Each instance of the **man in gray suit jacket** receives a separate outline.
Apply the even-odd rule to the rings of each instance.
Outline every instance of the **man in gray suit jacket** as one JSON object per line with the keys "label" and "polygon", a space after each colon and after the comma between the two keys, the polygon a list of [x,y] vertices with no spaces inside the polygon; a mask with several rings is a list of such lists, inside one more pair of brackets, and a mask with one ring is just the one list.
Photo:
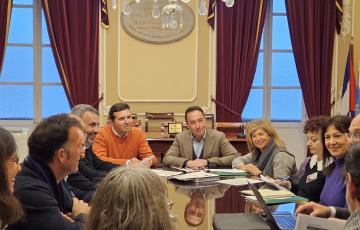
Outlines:
{"label": "man in gray suit jacket", "polygon": [[185,112],[185,119],[189,129],[181,133],[177,134],[173,143],[167,152],[163,160],[164,165],[180,167],[186,167],[194,169],[201,169],[207,167],[231,167],[232,160],[239,155],[237,151],[229,142],[225,137],[224,133],[211,129],[206,129],[206,121],[203,110],[198,106],[190,106]]}

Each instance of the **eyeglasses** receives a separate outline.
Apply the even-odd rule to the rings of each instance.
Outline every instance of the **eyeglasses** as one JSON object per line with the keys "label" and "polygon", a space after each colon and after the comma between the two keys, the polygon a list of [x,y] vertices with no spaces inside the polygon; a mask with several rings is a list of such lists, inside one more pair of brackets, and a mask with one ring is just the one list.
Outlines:
{"label": "eyeglasses", "polygon": [[19,156],[11,156],[13,157],[9,157],[8,160],[11,162],[15,162],[13,163],[19,164]]}

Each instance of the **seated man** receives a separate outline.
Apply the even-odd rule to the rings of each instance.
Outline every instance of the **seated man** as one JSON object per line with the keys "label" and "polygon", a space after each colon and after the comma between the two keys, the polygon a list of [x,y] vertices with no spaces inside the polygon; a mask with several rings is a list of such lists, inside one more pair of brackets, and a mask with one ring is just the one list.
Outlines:
{"label": "seated man", "polygon": [[69,117],[67,114],[59,114],[42,121],[34,130],[28,140],[29,155],[24,161],[21,172],[17,175],[15,183],[14,190],[24,209],[25,216],[23,219],[8,227],[8,229],[82,229],[84,226],[84,214],[88,213],[90,209],[88,205],[82,201],[75,198],[71,199],[67,199],[63,184],[65,177],[69,174],[77,172],[79,159],[84,150],[84,144],[85,140],[81,125],[77,119]]}
{"label": "seated man", "polygon": [[124,103],[118,103],[111,106],[109,113],[109,124],[101,128],[96,136],[92,149],[99,158],[105,161],[111,162],[118,165],[136,165],[148,167],[152,166],[156,166],[157,162],[156,158],[152,152],[146,139],[144,134],[140,128],[133,127],[131,112],[128,104]]}
{"label": "seated man", "polygon": [[77,198],[82,199],[87,202],[89,202],[93,196],[96,188],[96,183],[103,179],[108,172],[113,168],[117,167],[117,165],[104,161],[98,158],[93,152],[91,147],[99,128],[99,114],[97,110],[93,107],[89,105],[84,104],[80,104],[73,107],[71,114],[80,119],[86,133],[86,137],[85,146],[86,146],[85,153],[79,161],[78,172],[74,174],[70,174],[67,181],[71,186],[71,190],[73,191]]}
{"label": "seated man", "polygon": [[197,106],[190,106],[185,112],[185,119],[189,130],[184,131],[181,133],[177,134],[173,143],[167,152],[163,160],[164,164],[169,166],[186,167],[194,169],[199,169],[207,167],[231,167],[232,161],[239,154],[236,150],[225,137],[224,133],[211,129],[206,129],[206,121],[203,110]]}

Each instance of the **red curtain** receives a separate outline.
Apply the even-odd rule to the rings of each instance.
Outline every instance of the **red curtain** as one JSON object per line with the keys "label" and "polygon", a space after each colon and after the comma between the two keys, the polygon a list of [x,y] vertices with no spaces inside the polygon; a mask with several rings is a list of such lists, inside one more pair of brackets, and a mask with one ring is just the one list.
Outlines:
{"label": "red curtain", "polygon": [[11,12],[12,6],[12,0],[1,0],[0,3],[0,74],[1,72],[4,60],[6,46],[8,34],[9,29]]}
{"label": "red curtain", "polygon": [[98,68],[99,14],[99,1],[90,0],[42,0],[43,7],[55,62],[70,105],[72,107],[80,103],[83,103],[97,106],[99,94],[98,91]]}
{"label": "red curtain", "polygon": [[336,24],[336,7],[335,0],[285,0],[290,34],[298,74],[300,82],[307,114],[309,118],[320,115],[330,115],[331,105],[331,84],[332,64],[334,40]]}
{"label": "red curtain", "polygon": [[[255,74],[261,38],[265,17],[268,0],[235,0],[235,5],[229,9],[223,2],[216,4],[217,10],[216,14],[217,44],[217,62],[216,99],[218,103],[216,107],[217,121],[241,121],[241,117],[234,113],[230,113],[229,109],[241,115],[249,95],[253,80]],[[220,103],[225,107],[219,107]]]}

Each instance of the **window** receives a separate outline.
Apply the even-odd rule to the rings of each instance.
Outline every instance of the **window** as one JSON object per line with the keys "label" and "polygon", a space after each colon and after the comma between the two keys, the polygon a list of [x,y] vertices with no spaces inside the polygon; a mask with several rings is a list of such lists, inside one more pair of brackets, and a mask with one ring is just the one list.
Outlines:
{"label": "window", "polygon": [[287,20],[285,2],[284,0],[271,0],[269,5],[264,27],[256,71],[253,83],[248,100],[243,111],[243,119],[247,121],[252,119],[267,118],[273,121],[300,121],[302,117],[302,94],[295,64],[291,43]]}
{"label": "window", "polygon": [[0,77],[0,120],[30,120],[38,121],[45,117],[62,112],[69,112],[70,108],[56,67],[51,48],[43,12],[42,11],[41,0],[14,0],[10,24],[7,49],[6,50],[3,68]]}

